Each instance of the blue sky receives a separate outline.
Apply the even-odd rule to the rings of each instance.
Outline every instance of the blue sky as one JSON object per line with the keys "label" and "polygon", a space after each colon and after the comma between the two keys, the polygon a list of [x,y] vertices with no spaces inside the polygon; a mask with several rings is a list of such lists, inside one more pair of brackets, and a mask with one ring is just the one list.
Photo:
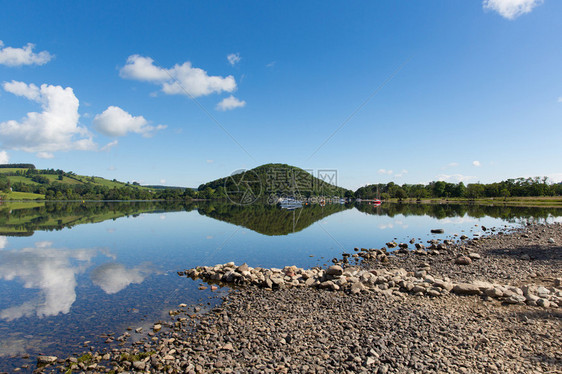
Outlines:
{"label": "blue sky", "polygon": [[0,3],[0,162],[32,162],[40,168],[58,168],[83,174],[141,183],[194,186],[244,168],[250,168],[269,162],[283,162],[316,171],[323,169],[337,169],[339,185],[352,189],[376,182],[421,183],[439,179],[454,182],[489,182],[524,176],[548,176],[554,181],[562,181],[562,2],[551,0],[489,0],[483,1],[437,0],[421,2],[401,1],[359,2],[312,1],[168,2],[60,2],[56,3],[21,1]]}

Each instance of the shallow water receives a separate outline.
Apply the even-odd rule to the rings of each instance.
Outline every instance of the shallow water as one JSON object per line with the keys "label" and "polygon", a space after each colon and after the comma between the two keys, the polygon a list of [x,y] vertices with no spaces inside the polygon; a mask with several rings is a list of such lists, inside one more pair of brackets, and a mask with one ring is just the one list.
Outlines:
{"label": "shallow water", "polygon": [[[380,248],[389,240],[406,241],[413,238],[424,241],[434,238],[450,238],[456,234],[481,235],[483,226],[505,230],[530,220],[548,222],[561,219],[561,209],[462,206],[458,205],[384,205],[378,208],[370,205],[345,205],[309,206],[293,211],[282,210],[274,206],[238,206],[212,203],[182,204],[137,202],[131,203],[4,204],[0,206],[0,371],[12,371],[14,367],[27,363],[32,365],[39,353],[61,356],[82,352],[85,340],[97,347],[104,347],[105,333],[121,334],[128,328],[148,327],[179,304],[216,303],[221,291],[198,290],[199,282],[177,276],[177,271],[201,265],[211,265],[232,261],[265,267],[282,267],[286,265],[305,267],[323,265],[356,247]],[[446,234],[430,235],[431,228],[443,228]]]}

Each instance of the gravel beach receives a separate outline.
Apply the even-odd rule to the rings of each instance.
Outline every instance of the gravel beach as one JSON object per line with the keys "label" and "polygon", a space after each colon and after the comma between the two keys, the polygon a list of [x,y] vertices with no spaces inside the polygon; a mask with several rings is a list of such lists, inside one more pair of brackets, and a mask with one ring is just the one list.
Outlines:
{"label": "gravel beach", "polygon": [[[409,243],[389,243],[395,253],[385,249],[355,249],[327,269],[299,269],[289,266],[283,269],[263,269],[231,264],[191,269],[179,274],[207,280],[213,288],[228,283],[237,285],[220,306],[204,312],[182,304],[169,313],[170,320],[156,321],[151,332],[132,331],[122,334],[123,346],[94,351],[65,359],[41,355],[37,371],[189,373],[418,373],[562,373],[562,224],[527,226],[502,235],[494,234],[477,240],[469,239],[416,244],[415,238]],[[358,265],[350,266],[354,259],[361,260]]]}

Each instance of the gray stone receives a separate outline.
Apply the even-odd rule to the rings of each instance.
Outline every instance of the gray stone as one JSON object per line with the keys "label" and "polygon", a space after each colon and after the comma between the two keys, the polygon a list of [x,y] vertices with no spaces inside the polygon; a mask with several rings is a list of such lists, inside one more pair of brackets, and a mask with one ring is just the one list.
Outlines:
{"label": "gray stone", "polygon": [[58,358],[55,356],[38,356],[37,359],[37,364],[40,365],[45,365],[52,364],[56,362]]}
{"label": "gray stone", "polygon": [[455,285],[453,288],[453,292],[462,295],[477,295],[481,292],[479,287],[475,285],[467,283],[462,283]]}
{"label": "gray stone", "polygon": [[337,265],[332,265],[334,266],[330,266],[326,271],[326,274],[329,275],[334,276],[338,276],[343,274],[343,269],[341,266]]}
{"label": "gray stone", "polygon": [[512,304],[517,304],[524,303],[526,300],[525,296],[520,295],[515,293],[514,293],[503,301],[507,302],[505,303]]}
{"label": "gray stone", "polygon": [[414,277],[418,278],[422,278],[426,277],[427,273],[425,270],[418,270],[414,273]]}
{"label": "gray stone", "polygon": [[537,288],[536,292],[539,297],[543,298],[547,297],[550,293],[550,291],[544,287],[542,286],[541,286]]}
{"label": "gray stone", "polygon": [[324,289],[335,291],[340,289],[340,287],[333,282],[331,281],[325,281],[321,283],[320,282],[319,288]]}
{"label": "gray stone", "polygon": [[488,282],[476,280],[471,283],[478,287],[481,291],[485,291],[485,290],[494,288],[494,285]]}
{"label": "gray stone", "polygon": [[419,284],[416,284],[411,290],[411,292],[416,293],[421,292],[425,292],[426,290],[427,289]]}
{"label": "gray stone", "polygon": [[133,367],[138,370],[145,370],[146,365],[145,362],[141,361],[137,361],[133,362]]}
{"label": "gray stone", "polygon": [[484,290],[484,292],[487,296],[495,298],[498,298],[503,296],[503,292],[498,288],[496,287],[492,287],[494,288],[489,288]]}
{"label": "gray stone", "polygon": [[241,273],[245,271],[249,271],[249,266],[245,263],[237,267],[236,271],[239,273]]}
{"label": "gray stone", "polygon": [[416,250],[417,249],[425,249],[425,246],[423,244],[419,243],[415,243]]}
{"label": "gray stone", "polygon": [[355,282],[357,283],[353,283],[351,287],[351,292],[352,294],[356,294],[360,293],[365,290],[365,289],[364,285],[360,282]]}
{"label": "gray stone", "polygon": [[472,261],[469,257],[464,256],[460,256],[455,259],[455,264],[462,265],[469,265],[473,262]]}
{"label": "gray stone", "polygon": [[435,297],[438,296],[442,295],[441,294],[437,289],[431,289],[427,291],[427,295]]}
{"label": "gray stone", "polygon": [[453,289],[453,284],[449,282],[446,282],[442,280],[438,280],[433,283],[434,288],[435,287],[436,287],[450,291]]}

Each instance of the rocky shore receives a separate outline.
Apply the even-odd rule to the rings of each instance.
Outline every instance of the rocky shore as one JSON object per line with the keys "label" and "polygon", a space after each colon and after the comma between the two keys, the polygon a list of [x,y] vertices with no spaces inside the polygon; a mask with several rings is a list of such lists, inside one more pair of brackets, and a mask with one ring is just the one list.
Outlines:
{"label": "rocky shore", "polygon": [[[415,237],[407,243],[388,242],[386,248],[374,249],[358,248],[345,254],[328,268],[303,269],[291,266],[280,269],[264,269],[231,263],[182,271],[180,275],[205,280],[212,287],[235,286],[221,305],[205,313],[182,304],[169,312],[170,319],[156,322],[148,335],[141,331],[124,332],[119,338],[125,345],[65,359],[46,356],[38,357],[39,371],[105,372],[220,373],[261,373],[265,372],[320,373],[328,372],[357,373],[479,373],[484,372],[547,373],[562,372],[562,224],[527,226],[507,234],[488,231],[492,235],[476,238],[461,237],[422,243]],[[135,335],[141,337],[128,344]]]}

